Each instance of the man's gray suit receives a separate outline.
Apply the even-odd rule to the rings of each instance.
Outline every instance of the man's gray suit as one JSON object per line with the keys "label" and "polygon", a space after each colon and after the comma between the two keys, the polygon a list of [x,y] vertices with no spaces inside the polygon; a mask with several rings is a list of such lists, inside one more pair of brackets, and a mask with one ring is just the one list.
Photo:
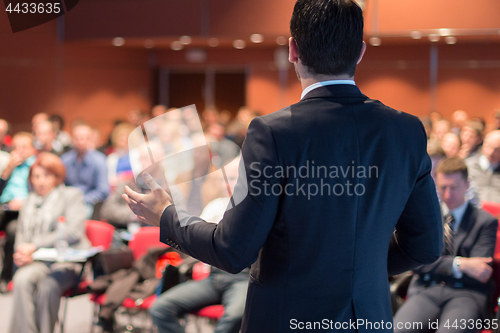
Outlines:
{"label": "man's gray suit", "polygon": [[493,170],[482,170],[479,160],[483,154],[478,154],[473,158],[466,160],[469,174],[470,178],[471,177],[474,188],[477,192],[481,201],[490,201],[500,203],[500,165]]}
{"label": "man's gray suit", "polygon": [[[432,264],[420,266],[414,270],[415,274],[409,286],[407,300],[395,315],[395,322],[422,322],[425,326],[429,320],[434,321],[438,318],[440,325],[444,326],[449,318],[452,325],[455,320],[486,319],[488,310],[489,298],[494,288],[492,278],[485,284],[464,274],[459,280],[453,276],[452,265],[453,260],[456,256],[465,257],[493,257],[495,248],[498,223],[496,219],[488,213],[475,207],[469,203],[459,227],[454,237],[454,252],[448,255],[443,255],[439,260]],[[400,333],[414,330],[395,330]],[[470,331],[475,332],[476,325]]]}

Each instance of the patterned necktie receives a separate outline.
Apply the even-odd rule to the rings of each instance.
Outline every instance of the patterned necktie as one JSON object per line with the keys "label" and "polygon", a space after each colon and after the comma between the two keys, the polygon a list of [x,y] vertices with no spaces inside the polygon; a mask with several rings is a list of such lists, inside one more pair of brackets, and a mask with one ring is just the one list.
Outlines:
{"label": "patterned necktie", "polygon": [[454,245],[453,241],[454,236],[453,227],[455,220],[452,214],[450,213],[449,213],[445,216],[444,221],[445,219],[444,228],[444,242],[443,255],[447,255],[455,253],[454,252]]}

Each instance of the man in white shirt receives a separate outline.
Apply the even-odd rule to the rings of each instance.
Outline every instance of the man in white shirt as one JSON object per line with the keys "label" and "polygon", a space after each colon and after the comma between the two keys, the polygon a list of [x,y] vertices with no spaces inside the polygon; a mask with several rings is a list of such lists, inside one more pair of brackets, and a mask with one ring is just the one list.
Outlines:
{"label": "man in white shirt", "polygon": [[[491,265],[496,243],[497,220],[486,212],[473,206],[465,198],[469,185],[467,168],[464,161],[456,157],[442,160],[436,168],[436,183],[442,203],[442,211],[444,218],[444,243],[442,257],[433,264],[423,265],[412,270],[416,273],[411,282],[408,291],[408,299],[398,311],[394,319],[395,332],[424,332],[435,328],[438,332],[451,330],[455,332],[475,332],[478,325],[461,325],[461,321],[470,322],[480,320],[486,326],[489,296],[493,290],[492,271]],[[422,323],[422,327],[405,329],[405,323]],[[435,327],[429,327],[429,323],[437,323]]]}

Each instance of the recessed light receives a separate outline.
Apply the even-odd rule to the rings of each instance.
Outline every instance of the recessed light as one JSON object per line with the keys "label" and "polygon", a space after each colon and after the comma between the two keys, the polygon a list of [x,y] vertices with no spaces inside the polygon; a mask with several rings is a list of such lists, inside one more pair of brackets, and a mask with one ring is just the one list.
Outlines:
{"label": "recessed light", "polygon": [[378,37],[371,37],[369,40],[370,45],[375,46],[380,46],[382,43],[381,39]]}
{"label": "recessed light", "polygon": [[410,34],[411,38],[416,39],[421,39],[422,35],[423,34],[419,31],[412,31]]}
{"label": "recessed light", "polygon": [[254,43],[262,43],[264,40],[264,36],[260,34],[253,34],[250,36],[250,40]]}
{"label": "recessed light", "polygon": [[154,40],[150,39],[148,39],[144,41],[144,47],[149,49],[154,47],[155,45],[155,44]]}
{"label": "recessed light", "polygon": [[444,38],[446,43],[451,45],[456,44],[457,40],[457,38],[453,36],[448,36]]}
{"label": "recessed light", "polygon": [[279,45],[286,45],[288,41],[286,37],[282,36],[280,36],[276,38],[276,43]]}
{"label": "recessed light", "polygon": [[179,40],[181,44],[186,45],[188,45],[192,43],[192,38],[189,36],[181,36]]}
{"label": "recessed light", "polygon": [[179,41],[175,41],[171,43],[171,49],[177,51],[182,50],[183,48],[183,44]]}
{"label": "recessed light", "polygon": [[237,41],[236,39],[233,43],[234,48],[239,49],[244,49],[246,46],[246,44],[244,40],[238,39]]}
{"label": "recessed light", "polygon": [[439,35],[442,36],[449,36],[451,34],[451,30],[450,29],[446,29],[442,28],[443,29],[439,29]]}
{"label": "recessed light", "polygon": [[428,37],[431,42],[438,42],[440,40],[440,36],[437,34],[429,34]]}
{"label": "recessed light", "polygon": [[219,44],[219,40],[216,38],[210,38],[208,41],[208,45],[211,47],[217,47]]}
{"label": "recessed light", "polygon": [[112,44],[115,46],[123,46],[125,43],[125,39],[121,37],[117,37],[112,40]]}

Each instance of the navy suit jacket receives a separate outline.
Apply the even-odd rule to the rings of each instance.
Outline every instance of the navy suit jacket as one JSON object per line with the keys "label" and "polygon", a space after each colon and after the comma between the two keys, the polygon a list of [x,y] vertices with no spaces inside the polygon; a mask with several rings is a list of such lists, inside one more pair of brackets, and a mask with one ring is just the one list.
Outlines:
{"label": "navy suit jacket", "polygon": [[[241,332],[264,333],[291,332],[309,322],[333,328],[336,322],[344,325],[344,331],[356,331],[353,326],[345,326],[357,319],[374,322],[392,323],[388,276],[437,260],[442,250],[442,223],[435,185],[430,175],[431,161],[426,152],[426,136],[423,126],[417,117],[391,109],[378,101],[369,99],[354,85],[332,85],[312,90],[299,102],[274,113],[253,119],[241,151],[247,179],[240,177],[234,193],[247,182],[249,194],[241,203],[226,212],[219,224],[206,223],[197,217],[191,217],[192,224],[181,227],[174,206],[167,207],[161,217],[161,241],[216,267],[235,273],[251,265],[250,281]],[[309,177],[296,173],[280,174],[279,169],[297,170],[309,163]],[[313,166],[327,167],[328,175],[321,169],[311,171]],[[366,326],[357,326],[358,331],[370,331]],[[315,185],[320,193],[313,196]]]}

